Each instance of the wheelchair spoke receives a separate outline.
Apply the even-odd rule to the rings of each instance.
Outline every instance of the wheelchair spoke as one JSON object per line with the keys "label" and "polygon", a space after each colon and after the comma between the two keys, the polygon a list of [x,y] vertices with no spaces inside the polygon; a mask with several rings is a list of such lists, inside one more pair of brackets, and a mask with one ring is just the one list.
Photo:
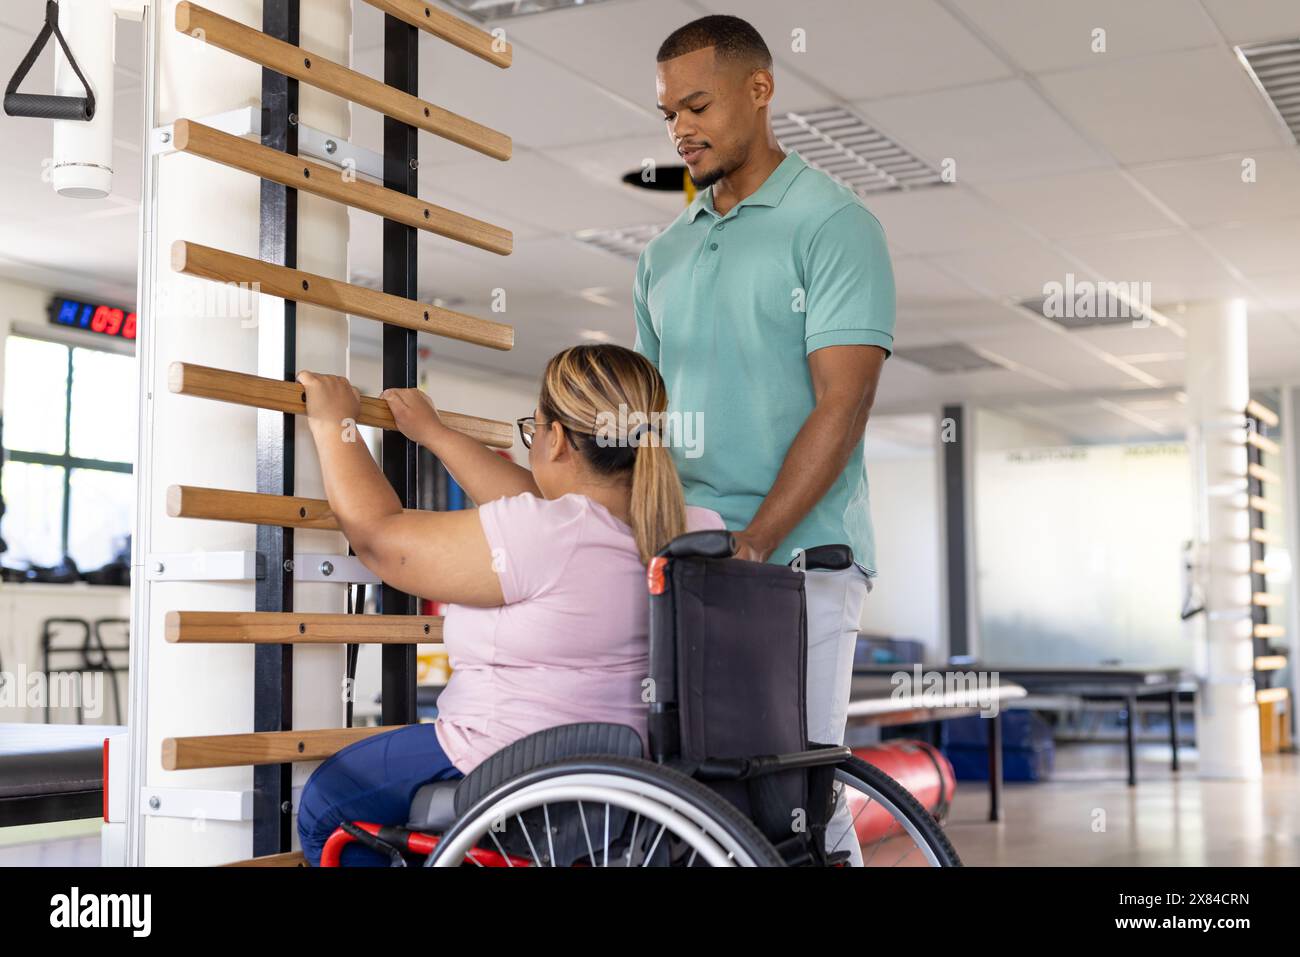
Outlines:
{"label": "wheelchair spoke", "polygon": [[609,820],[610,816],[610,805],[606,802],[605,807],[604,832],[603,867],[609,868],[609,856],[610,836],[609,832],[610,824]]}
{"label": "wheelchair spoke", "polygon": [[514,816],[518,823],[532,855],[536,866],[541,867],[542,863],[534,845],[530,834],[524,822],[518,813]]}
{"label": "wheelchair spoke", "polygon": [[641,867],[647,867],[655,852],[666,829],[665,825],[661,824],[657,833],[654,841],[647,853]]}
{"label": "wheelchair spoke", "polygon": [[507,867],[514,867],[510,856],[505,850],[493,830],[489,828],[488,834],[500,855],[505,861]]}
{"label": "wheelchair spoke", "polygon": [[549,803],[543,806],[544,823],[546,834],[551,865],[552,867],[556,867],[556,857],[553,840],[553,833],[550,821],[549,808]]}
{"label": "wheelchair spoke", "polygon": [[[847,835],[853,834],[856,841],[856,826],[858,819],[874,799],[872,796],[868,796],[866,801],[852,817],[848,826],[829,847],[836,850]],[[840,795],[832,812],[832,820],[835,811],[839,810],[841,798],[847,809],[847,798],[844,788],[840,787]]]}
{"label": "wheelchair spoke", "polygon": [[585,811],[580,800],[577,803],[578,810],[589,854],[589,859],[594,867],[596,862],[596,857],[590,836],[585,815]]}
{"label": "wheelchair spoke", "polygon": [[627,853],[625,856],[626,860],[625,866],[631,866],[632,851],[635,847],[637,832],[641,818],[641,814],[637,813],[634,820],[631,837],[629,841],[629,845]]}

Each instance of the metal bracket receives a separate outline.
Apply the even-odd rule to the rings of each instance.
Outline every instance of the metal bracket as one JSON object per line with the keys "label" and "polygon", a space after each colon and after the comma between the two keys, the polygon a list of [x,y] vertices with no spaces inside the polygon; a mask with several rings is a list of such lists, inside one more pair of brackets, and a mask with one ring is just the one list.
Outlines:
{"label": "metal bracket", "polygon": [[[265,557],[254,549],[233,551],[204,551],[185,553],[150,553],[146,563],[146,577],[152,581],[254,581],[263,578],[265,573]],[[292,561],[293,581],[312,582],[380,584],[380,578],[364,566],[356,556],[308,553],[295,555]]]}
{"label": "metal bracket", "polygon": [[[298,155],[311,157],[340,167],[353,169],[357,174],[379,181],[383,179],[383,159],[381,154],[351,144],[347,139],[299,123],[298,128]],[[197,122],[232,135],[257,137],[261,136],[261,115],[258,109],[248,106],[201,118]],[[169,124],[152,129],[150,140],[150,155],[165,155],[175,151],[173,126]]]}
{"label": "metal bracket", "polygon": [[[253,790],[211,790],[207,789],[146,787],[141,789],[141,815],[148,816],[220,821],[251,821],[253,817]],[[302,786],[292,788],[291,800],[295,812],[299,806]]]}
{"label": "metal bracket", "polygon": [[328,554],[294,554],[293,576],[295,581],[379,584],[381,579],[364,566],[356,556]]}
{"label": "metal bracket", "polygon": [[146,562],[146,578],[152,581],[252,581],[264,575],[264,564],[258,552],[251,550],[233,551],[204,551],[184,553],[149,553]]}

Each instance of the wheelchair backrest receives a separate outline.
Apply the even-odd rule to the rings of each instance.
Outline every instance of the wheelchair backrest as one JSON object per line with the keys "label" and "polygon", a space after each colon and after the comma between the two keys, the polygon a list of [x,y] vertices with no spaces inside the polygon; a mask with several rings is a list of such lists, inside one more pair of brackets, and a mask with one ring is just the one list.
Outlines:
{"label": "wheelchair backrest", "polygon": [[[650,667],[649,748],[654,759],[690,770],[713,760],[808,751],[806,717],[806,612],[803,574],[786,567],[727,558],[667,555],[655,559],[650,566]],[[747,812],[775,843],[790,837],[792,818],[808,806],[808,774],[794,769],[767,775],[757,782],[720,782],[709,785]],[[761,808],[754,788],[763,788]]]}

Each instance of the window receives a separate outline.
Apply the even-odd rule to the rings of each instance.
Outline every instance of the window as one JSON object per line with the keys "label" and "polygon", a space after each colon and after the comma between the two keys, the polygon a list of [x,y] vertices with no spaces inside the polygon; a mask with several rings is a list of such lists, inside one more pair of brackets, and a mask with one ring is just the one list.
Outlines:
{"label": "window", "polygon": [[135,449],[135,362],[132,356],[12,334],[6,341],[2,438],[5,455],[0,484],[5,506],[0,533],[9,547],[0,559],[10,567],[57,564],[66,553],[83,571],[101,568],[125,548],[130,532],[134,486],[131,463]]}

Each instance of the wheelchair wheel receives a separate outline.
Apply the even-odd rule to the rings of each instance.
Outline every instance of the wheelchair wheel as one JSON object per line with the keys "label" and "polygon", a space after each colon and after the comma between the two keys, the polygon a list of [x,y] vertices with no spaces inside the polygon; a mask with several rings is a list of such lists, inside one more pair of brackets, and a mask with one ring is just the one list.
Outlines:
{"label": "wheelchair wheel", "polygon": [[424,863],[430,867],[455,867],[466,863],[466,854],[476,847],[496,851],[509,867],[515,860],[526,866],[582,866],[605,867],[658,866],[783,866],[782,858],[762,833],[731,804],[688,776],[642,759],[600,755],[570,758],[540,766],[508,781],[481,799],[444,834]]}
{"label": "wheelchair wheel", "polygon": [[836,811],[847,805],[852,822],[847,830],[833,818],[827,844],[834,849],[841,849],[855,839],[861,848],[863,866],[908,866],[961,867],[958,855],[938,822],[905,788],[881,770],[856,757],[850,757],[836,765]]}

